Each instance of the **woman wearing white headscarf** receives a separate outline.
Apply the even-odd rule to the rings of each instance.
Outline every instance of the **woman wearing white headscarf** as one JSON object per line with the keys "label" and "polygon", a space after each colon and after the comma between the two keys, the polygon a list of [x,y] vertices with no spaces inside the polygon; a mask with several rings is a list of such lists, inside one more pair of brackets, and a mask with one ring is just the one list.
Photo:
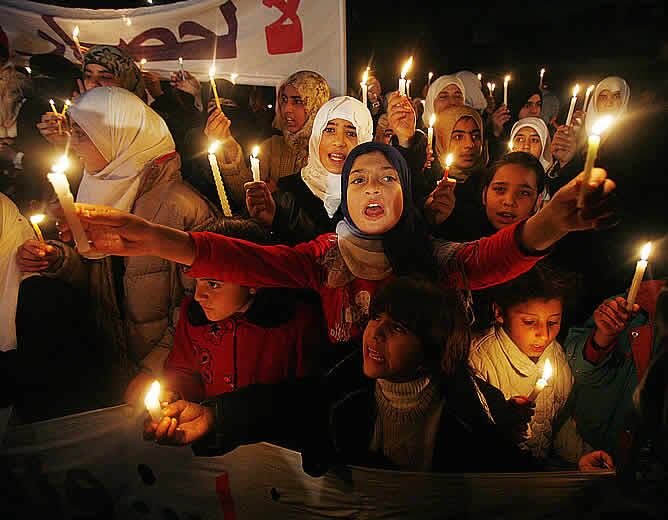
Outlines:
{"label": "woman wearing white headscarf", "polygon": [[546,172],[549,170],[553,163],[551,149],[551,143],[549,131],[544,121],[538,117],[527,117],[519,120],[514,124],[511,130],[510,139],[513,147],[512,151],[520,151],[529,153],[538,159]]}
{"label": "woman wearing white headscarf", "polygon": [[487,108],[488,103],[482,91],[482,85],[476,74],[470,71],[460,71],[455,75],[464,83],[465,93],[465,104],[476,110],[482,111]]}
{"label": "woman wearing white headscarf", "polygon": [[627,82],[623,78],[614,76],[607,77],[597,84],[587,110],[585,123],[587,134],[592,132],[594,123],[602,116],[607,115],[619,117],[626,111],[630,97],[630,88]]}
{"label": "woman wearing white headscarf", "polygon": [[[213,216],[211,208],[196,192],[181,180],[180,159],[166,124],[161,117],[132,93],[119,87],[99,87],[88,91],[77,100],[70,110],[73,126],[72,150],[82,159],[84,175],[77,197],[78,202],[103,204],[144,216],[153,222],[187,231]],[[175,264],[148,257],[126,258],[107,257],[93,260],[84,259],[69,245],[59,241],[50,241],[46,244],[28,240],[19,250],[19,263],[24,271],[35,271],[63,279],[88,290],[101,338],[106,338],[125,379],[137,375],[126,392],[127,401],[133,401],[144,389],[144,385],[161,370],[164,360],[171,349],[178,308],[186,288],[192,286],[191,280],[181,280],[181,271]],[[49,259],[46,266],[34,266],[35,259],[43,260],[45,254]]]}
{"label": "woman wearing white headscarf", "polygon": [[341,198],[341,170],[348,154],[357,144],[371,141],[373,136],[373,122],[369,111],[359,100],[346,96],[330,99],[319,109],[315,117],[309,143],[308,163],[301,170],[301,174],[284,177],[278,182],[277,190],[272,195],[266,183],[262,181],[247,184],[246,202],[250,215],[264,225],[271,228],[278,240],[283,243],[294,244],[309,241],[322,234],[334,230],[341,217],[339,209]]}
{"label": "woman wearing white headscarf", "polygon": [[430,118],[434,113],[438,118],[438,114],[450,106],[458,106],[466,104],[467,92],[464,82],[458,75],[443,75],[434,81],[429,88],[425,101],[423,117],[424,124],[428,127]]}

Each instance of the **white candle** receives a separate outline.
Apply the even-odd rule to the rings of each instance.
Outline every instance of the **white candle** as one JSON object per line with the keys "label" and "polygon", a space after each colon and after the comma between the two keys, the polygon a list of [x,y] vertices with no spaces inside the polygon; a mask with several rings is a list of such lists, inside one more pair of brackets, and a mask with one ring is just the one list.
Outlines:
{"label": "white candle", "polygon": [[181,57],[178,58],[179,68],[179,74],[180,80],[184,81],[184,77],[183,58]]}
{"label": "white candle", "polygon": [[446,157],[445,161],[444,178],[446,181],[449,177],[449,175],[450,169],[454,161],[454,157],[453,153],[449,153]]}
{"label": "white candle", "polygon": [[367,106],[368,98],[368,87],[367,85],[369,69],[368,67],[363,74],[362,82],[360,83],[362,96],[362,102],[365,107]]}
{"label": "white candle", "polygon": [[405,77],[412,65],[413,61],[412,55],[404,65],[401,71],[401,75],[399,81],[399,93],[404,96],[408,95],[407,94],[406,87],[406,81]]}
{"label": "white candle", "polygon": [[652,246],[651,242],[648,242],[642,247],[640,260],[636,263],[636,268],[632,282],[628,292],[627,301],[627,311],[631,312],[636,299],[639,288],[644,276],[645,271],[648,265],[648,260]]}
{"label": "white candle", "polygon": [[30,222],[37,236],[39,241],[44,241],[43,235],[39,227],[39,223],[40,223],[44,220],[45,216],[44,214],[35,214],[30,217]]}
{"label": "white candle", "polygon": [[[482,82],[482,74],[480,73],[478,73],[477,76],[479,82]],[[482,86],[482,83],[481,84]]]}
{"label": "white candle", "polygon": [[534,388],[527,398],[529,401],[534,402],[538,396],[544,389],[547,385],[549,379],[552,375],[552,366],[548,358],[545,363],[542,376],[537,381]]}
{"label": "white candle", "polygon": [[73,30],[72,34],[72,38],[75,44],[76,49],[79,55],[79,57],[83,59],[83,53],[80,44],[79,38],[78,38],[80,31],[78,24]]}
{"label": "white candle", "polygon": [[159,397],[161,388],[160,384],[156,379],[152,383],[150,388],[145,397],[144,402],[146,408],[150,415],[153,422],[159,423],[162,418],[162,408],[160,404]]}
{"label": "white candle", "polygon": [[541,68],[540,72],[539,89],[542,89],[543,87],[543,79],[545,71],[545,68]]}
{"label": "white candle", "polygon": [[77,215],[74,203],[74,199],[71,192],[68,180],[64,173],[67,166],[67,160],[64,155],[52,168],[53,171],[47,174],[47,178],[52,185],[61,205],[64,215],[74,239],[79,253],[87,253],[90,249],[88,239],[81,223]]}
{"label": "white candle", "polygon": [[31,70],[31,67],[27,66],[26,65],[25,69],[28,73],[30,76],[32,72]]}
{"label": "white candle", "polygon": [[600,143],[600,135],[613,123],[613,116],[602,116],[593,126],[592,133],[588,138],[588,149],[584,169],[584,177],[578,197],[577,208],[584,208],[584,200],[591,178],[591,174],[597,154]]}
{"label": "white candle", "polygon": [[71,103],[70,99],[66,99],[65,103],[62,110],[61,115],[65,115],[72,103]]}
{"label": "white candle", "polygon": [[568,113],[567,118],[565,123],[567,126],[571,124],[572,118],[575,108],[577,101],[579,90],[580,88],[578,84],[576,84],[572,92],[572,96]]}
{"label": "white candle", "polygon": [[214,179],[214,180],[224,216],[231,218],[232,214],[227,197],[215,153],[220,144],[220,141],[214,141],[210,146],[208,152],[208,158]]}
{"label": "white candle", "polygon": [[506,75],[504,79],[504,94],[503,103],[507,108],[508,104],[508,85],[511,78],[511,76],[510,75]]}
{"label": "white candle", "polygon": [[436,117],[435,113],[430,116],[427,138],[427,146],[428,152],[433,152],[433,133],[434,131],[433,126],[435,122],[436,118]]}
{"label": "white candle", "polygon": [[427,86],[429,87],[431,84],[434,74],[433,72],[429,72],[428,75],[428,82]]}
{"label": "white candle", "polygon": [[594,85],[590,85],[587,89],[586,92],[583,107],[583,111],[586,112],[590,96],[594,89]]}
{"label": "white candle", "polygon": [[252,154],[250,156],[250,161],[252,174],[254,182],[257,182],[261,180],[260,171],[260,161],[257,157],[260,150],[258,146],[254,146],[252,150]]}
{"label": "white candle", "polygon": [[215,81],[215,65],[210,66],[209,74],[210,82],[213,92],[215,100],[216,106],[220,112],[221,111],[222,111],[220,102]]}

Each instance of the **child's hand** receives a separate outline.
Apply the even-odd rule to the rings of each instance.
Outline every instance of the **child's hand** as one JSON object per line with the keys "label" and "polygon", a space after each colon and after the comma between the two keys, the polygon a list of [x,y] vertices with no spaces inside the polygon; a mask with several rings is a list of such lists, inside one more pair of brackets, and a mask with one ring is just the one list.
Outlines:
{"label": "child's hand", "polygon": [[261,181],[244,183],[244,187],[246,191],[246,204],[250,217],[256,220],[265,227],[271,227],[275,218],[276,210],[276,205],[268,186],[265,182]]}
{"label": "child's hand", "polygon": [[400,145],[406,147],[415,133],[416,125],[416,114],[413,106],[409,98],[405,96],[401,96],[397,91],[390,94],[388,101],[388,119],[390,127],[396,136]]}
{"label": "child's hand", "polygon": [[535,403],[522,396],[514,396],[507,400],[508,406],[508,412],[506,417],[501,421],[497,420],[497,423],[503,431],[513,442],[518,443],[526,439],[528,435],[529,424],[535,412]]}
{"label": "child's hand", "polygon": [[634,304],[632,313],[626,310],[627,304],[625,299],[621,297],[617,297],[612,299],[604,301],[595,311],[593,316],[596,327],[593,338],[596,345],[602,348],[607,347],[613,343],[617,337],[627,326],[632,317],[639,309],[638,305]]}
{"label": "child's hand", "polygon": [[607,452],[600,450],[594,451],[585,455],[579,460],[578,465],[579,470],[583,472],[590,472],[610,469],[614,469],[614,465],[612,457]]}
{"label": "child's hand", "polygon": [[16,259],[18,265],[22,272],[39,272],[47,270],[58,260],[60,253],[59,249],[45,242],[32,239],[29,239],[18,248]]}
{"label": "child's hand", "polygon": [[455,206],[456,200],[454,191],[456,184],[456,180],[448,178],[440,181],[435,189],[428,197],[424,206],[424,214],[427,221],[434,226],[438,226],[449,218]]}
{"label": "child's hand", "polygon": [[[63,130],[67,128],[67,120],[65,116],[51,112],[47,112],[41,116],[41,122],[36,125],[37,128],[42,136],[50,143],[57,146],[65,146],[67,139],[67,134]],[[60,121],[60,133],[58,124]]]}
{"label": "child's hand", "polygon": [[[231,135],[230,126],[231,128],[231,120],[221,111],[216,108],[214,100],[214,109],[211,111],[206,123],[204,134],[211,139],[213,140],[226,141]],[[211,101],[209,106],[211,109]]]}
{"label": "child's hand", "polygon": [[153,422],[151,418],[147,418],[144,423],[143,436],[145,440],[154,440],[160,444],[181,445],[189,444],[203,437],[214,428],[214,415],[212,410],[201,405],[183,400],[179,400],[162,409],[163,417],[158,424]]}
{"label": "child's hand", "polygon": [[553,158],[557,159],[562,167],[571,161],[576,152],[577,146],[576,134],[575,130],[566,125],[562,125],[557,130],[552,140],[552,145],[551,147]]}
{"label": "child's hand", "polygon": [[511,114],[507,106],[502,104],[499,108],[494,111],[491,117],[492,127],[492,131],[495,136],[498,137],[502,136],[504,126],[511,118]]}

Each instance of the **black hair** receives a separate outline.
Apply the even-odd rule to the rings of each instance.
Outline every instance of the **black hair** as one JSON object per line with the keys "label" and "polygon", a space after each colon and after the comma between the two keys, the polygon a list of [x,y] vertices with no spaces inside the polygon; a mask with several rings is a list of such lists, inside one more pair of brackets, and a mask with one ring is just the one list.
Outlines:
{"label": "black hair", "polygon": [[457,291],[440,287],[423,277],[412,276],[396,277],[374,293],[370,305],[370,317],[374,318],[386,312],[392,319],[402,324],[419,339],[424,353],[425,368],[431,375],[450,376],[463,367],[468,368],[468,359],[471,340],[469,324],[462,299]]}
{"label": "black hair", "polygon": [[[297,293],[293,290],[278,288],[258,288],[255,296],[251,305],[245,314],[247,320],[257,325],[268,328],[277,327],[291,319],[295,313],[297,301]],[[254,221],[235,217],[230,218],[212,218],[197,226],[192,230],[199,232],[210,232],[262,245],[271,243],[270,235],[258,224]],[[188,308],[188,319],[193,326],[200,326],[210,323],[199,303],[193,299]]]}
{"label": "black hair", "polygon": [[485,171],[483,179],[483,194],[492,182],[497,172],[501,167],[509,165],[516,165],[530,170],[534,172],[536,178],[537,196],[543,192],[545,185],[545,171],[539,160],[529,153],[517,151],[518,152],[511,152],[506,154],[496,161]]}

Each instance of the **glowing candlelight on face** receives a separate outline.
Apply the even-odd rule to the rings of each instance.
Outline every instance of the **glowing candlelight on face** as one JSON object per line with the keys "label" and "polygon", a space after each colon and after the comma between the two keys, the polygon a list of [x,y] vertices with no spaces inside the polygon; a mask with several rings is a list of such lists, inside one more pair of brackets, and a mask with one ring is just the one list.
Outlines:
{"label": "glowing candlelight on face", "polygon": [[565,123],[567,126],[571,124],[572,118],[575,108],[577,101],[579,90],[580,89],[579,84],[576,84],[572,92],[572,96],[568,113],[567,118]]}
{"label": "glowing candlelight on face", "polygon": [[540,72],[539,89],[542,89],[543,87],[543,79],[545,71],[545,68],[541,68]]}
{"label": "glowing candlelight on face", "polygon": [[250,161],[252,174],[254,182],[257,182],[261,180],[260,171],[260,161],[258,155],[260,150],[259,146],[254,146],[252,150],[252,154],[250,156]]}
{"label": "glowing candlelight on face", "polygon": [[589,185],[591,181],[591,174],[597,154],[600,143],[600,135],[613,123],[614,119],[611,115],[600,117],[592,127],[592,133],[588,138],[588,149],[584,169],[584,177],[578,197],[577,208],[584,208],[584,199],[586,194],[589,189]]}
{"label": "glowing candlelight on face", "polygon": [[185,80],[184,79],[183,58],[181,57],[178,58],[179,70],[179,75],[181,80]]}
{"label": "glowing candlelight on face", "polygon": [[646,269],[648,265],[648,260],[652,247],[652,243],[648,242],[643,247],[641,251],[640,260],[636,263],[636,268],[628,294],[627,299],[627,311],[631,312]]}
{"label": "glowing candlelight on face", "polygon": [[159,399],[160,392],[161,388],[160,383],[156,380],[154,380],[151,385],[149,390],[146,395],[144,401],[145,406],[150,415],[153,422],[159,423],[162,418],[162,410]]}
{"label": "glowing candlelight on face", "polygon": [[532,392],[527,398],[531,402],[535,401],[538,396],[543,390],[547,385],[548,381],[552,375],[552,367],[549,359],[546,359],[544,367],[542,376],[538,379]]}
{"label": "glowing candlelight on face", "polygon": [[221,143],[216,140],[210,146],[208,150],[208,158],[214,179],[214,180],[224,216],[231,217],[232,215],[231,209],[229,205],[222,178],[215,153]]}
{"label": "glowing candlelight on face", "polygon": [[37,236],[39,241],[44,241],[43,235],[40,229],[38,224],[42,222],[45,218],[45,214],[35,214],[30,217],[30,221],[33,228]]}
{"label": "glowing candlelight on face", "polygon": [[590,96],[593,91],[595,87],[594,85],[590,85],[587,89],[586,92],[582,111],[586,112]]}
{"label": "glowing candlelight on face", "polygon": [[503,103],[507,108],[508,104],[508,85],[511,78],[511,76],[510,75],[506,75],[504,79],[504,92]]}
{"label": "glowing candlelight on face", "polygon": [[215,81],[215,65],[212,64],[210,68],[209,73],[210,82],[214,96],[216,105],[219,111],[222,111],[220,102]]}
{"label": "glowing candlelight on face", "polygon": [[449,172],[452,165],[454,161],[454,157],[453,153],[448,153],[445,160],[445,165],[444,178],[446,181],[449,177]]}
{"label": "glowing candlelight on face", "polygon": [[429,87],[431,84],[434,74],[433,72],[429,72],[428,75],[428,82],[427,86]]}
{"label": "glowing candlelight on face", "polygon": [[429,122],[427,140],[427,148],[429,152],[433,152],[433,127],[436,120],[436,116],[437,115],[433,114],[430,117]]}
{"label": "glowing candlelight on face", "polygon": [[413,61],[413,57],[411,56],[404,65],[401,71],[401,75],[399,81],[399,93],[404,96],[407,95],[406,88],[406,81],[405,77],[412,65]]}
{"label": "glowing candlelight on face", "polygon": [[366,108],[367,105],[368,99],[367,93],[368,95],[368,88],[367,84],[369,72],[369,68],[367,68],[363,74],[362,80],[360,84],[361,88],[362,98],[362,102]]}

